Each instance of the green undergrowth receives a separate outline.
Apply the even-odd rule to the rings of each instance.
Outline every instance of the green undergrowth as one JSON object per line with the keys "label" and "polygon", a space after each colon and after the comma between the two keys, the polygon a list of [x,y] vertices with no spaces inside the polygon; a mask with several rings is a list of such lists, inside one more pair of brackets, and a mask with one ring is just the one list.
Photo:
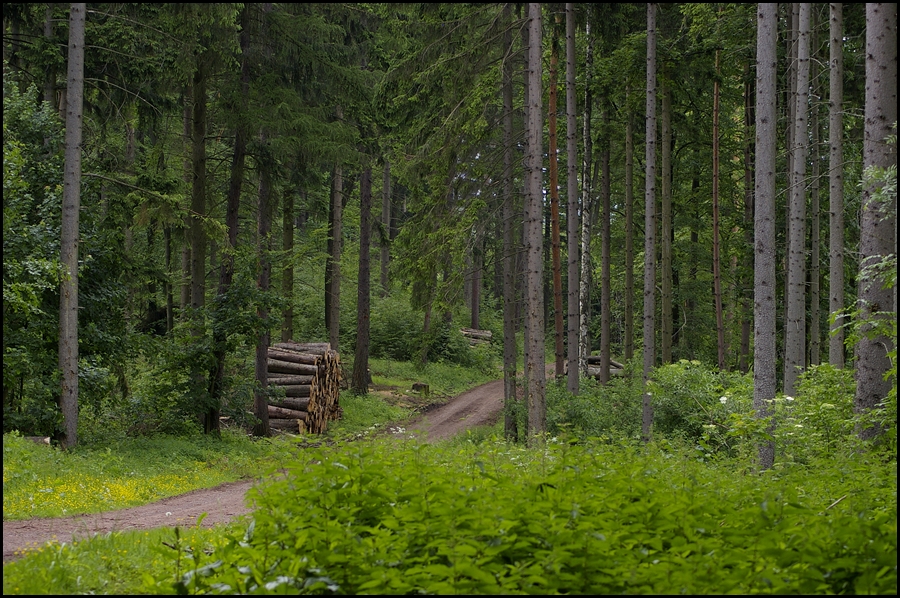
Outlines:
{"label": "green undergrowth", "polygon": [[90,574],[100,580],[129,572],[132,583],[115,589],[124,593],[473,593],[606,593],[857,593],[894,594],[897,584],[896,465],[861,455],[845,455],[756,474],[734,461],[703,461],[679,445],[641,447],[626,441],[616,444],[550,442],[541,448],[527,448],[493,439],[432,445],[413,439],[381,439],[308,448],[287,475],[258,487],[257,508],[242,524],[219,528],[213,533],[191,528],[192,539],[176,538],[173,531],[155,538],[138,560],[167,555],[169,563],[146,567],[112,551],[140,534],[124,534],[63,547],[52,547],[4,567],[4,592],[107,592],[110,588],[75,585],[87,561],[107,572]]}
{"label": "green undergrowth", "polygon": [[447,397],[454,396],[474,387],[501,378],[503,373],[497,368],[481,369],[462,366],[446,362],[432,362],[423,366],[407,361],[397,361],[381,359],[369,359],[369,367],[374,383],[409,389],[411,382],[420,381],[429,384],[431,395]]}
{"label": "green undergrowth", "polygon": [[198,529],[114,533],[70,545],[52,545],[4,567],[4,593],[474,593],[697,593],[895,593],[897,584],[896,464],[861,454],[845,454],[754,474],[739,460],[699,460],[692,449],[671,442],[643,447],[627,441],[611,444],[550,442],[542,448],[528,448],[485,437],[434,445],[397,437],[308,447],[282,477],[259,486],[256,511],[239,523],[208,530]]}
{"label": "green undergrowth", "polygon": [[549,444],[544,449],[528,449],[497,442],[444,447],[395,440],[351,444],[311,453],[283,479],[261,489],[252,525],[209,554],[203,554],[178,582],[188,591],[236,593],[290,592],[383,593],[879,593],[896,590],[896,474],[893,467],[863,459],[822,462],[815,469],[799,468],[757,475],[739,475],[726,463],[701,463],[687,451],[647,449],[631,446]]}
{"label": "green undergrowth", "polygon": [[67,452],[33,442],[14,432],[3,435],[3,520],[66,516],[112,510],[148,503],[167,497],[244,478],[263,476],[293,457],[296,450],[287,439],[252,440],[236,429],[225,429],[219,439],[198,435],[187,437],[163,436],[128,438],[117,441],[115,445],[84,445]]}

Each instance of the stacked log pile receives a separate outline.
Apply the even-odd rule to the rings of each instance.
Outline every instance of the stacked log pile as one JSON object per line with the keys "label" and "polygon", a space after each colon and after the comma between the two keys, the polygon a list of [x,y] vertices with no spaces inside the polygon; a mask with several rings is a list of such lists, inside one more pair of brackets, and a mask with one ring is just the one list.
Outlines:
{"label": "stacked log pile", "polygon": [[330,348],[330,343],[307,343],[283,342],[276,343],[268,349],[267,374],[269,387],[284,389],[284,397],[270,399],[268,410],[270,429],[300,433],[323,433],[329,421],[342,418],[342,411],[339,402],[341,371],[338,353]]}
{"label": "stacked log pile", "polygon": [[490,343],[492,338],[492,332],[489,330],[481,330],[469,328],[461,328],[460,331],[464,337],[468,339],[471,346],[474,346],[480,344]]}

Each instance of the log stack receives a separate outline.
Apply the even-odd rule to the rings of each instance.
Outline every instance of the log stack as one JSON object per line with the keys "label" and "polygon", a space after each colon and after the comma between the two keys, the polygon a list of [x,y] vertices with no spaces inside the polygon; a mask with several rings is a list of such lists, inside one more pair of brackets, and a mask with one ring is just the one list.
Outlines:
{"label": "log stack", "polygon": [[467,338],[471,346],[482,344],[490,343],[492,338],[492,331],[488,330],[481,330],[463,327],[460,330],[463,336]]}
{"label": "log stack", "polygon": [[341,369],[338,353],[330,348],[330,343],[310,343],[280,342],[268,348],[267,374],[268,386],[283,389],[285,397],[271,398],[268,407],[270,429],[295,432],[320,434],[326,430],[328,421],[342,418],[342,410],[339,404]]}

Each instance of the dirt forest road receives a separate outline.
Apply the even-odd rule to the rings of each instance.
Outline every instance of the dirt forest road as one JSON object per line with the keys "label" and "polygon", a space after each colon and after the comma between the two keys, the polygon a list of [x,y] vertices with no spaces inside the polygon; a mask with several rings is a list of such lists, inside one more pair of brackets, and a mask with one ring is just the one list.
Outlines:
{"label": "dirt forest road", "polygon": [[[66,543],[100,533],[150,529],[167,526],[194,526],[200,514],[207,513],[201,524],[206,527],[226,522],[252,511],[246,500],[246,493],[258,481],[246,480],[221,485],[167,498],[147,505],[102,513],[62,518],[39,518],[27,520],[3,522],[3,563],[22,557],[23,551],[37,547],[51,541]],[[482,385],[451,399],[446,403],[420,416],[407,425],[407,430],[421,432],[427,435],[427,442],[434,442],[451,436],[472,427],[494,423],[502,412],[503,394],[503,381],[499,380]]]}

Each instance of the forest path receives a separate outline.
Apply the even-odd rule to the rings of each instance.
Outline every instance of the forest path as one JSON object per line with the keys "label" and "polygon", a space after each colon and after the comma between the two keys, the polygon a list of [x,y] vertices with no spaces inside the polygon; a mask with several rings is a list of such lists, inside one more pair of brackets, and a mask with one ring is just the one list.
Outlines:
{"label": "forest path", "polygon": [[[3,563],[22,557],[25,551],[39,547],[48,542],[68,543],[100,533],[195,525],[198,517],[204,513],[208,514],[200,524],[206,527],[228,522],[239,516],[250,513],[252,509],[247,503],[246,492],[260,480],[246,480],[222,484],[208,489],[201,489],[141,506],[93,514],[59,518],[41,518],[3,522]],[[416,418],[406,426],[406,430],[424,432],[428,442],[434,442],[451,436],[472,427],[495,423],[502,412],[503,400],[503,380],[496,380],[477,387],[452,398],[442,405]]]}

